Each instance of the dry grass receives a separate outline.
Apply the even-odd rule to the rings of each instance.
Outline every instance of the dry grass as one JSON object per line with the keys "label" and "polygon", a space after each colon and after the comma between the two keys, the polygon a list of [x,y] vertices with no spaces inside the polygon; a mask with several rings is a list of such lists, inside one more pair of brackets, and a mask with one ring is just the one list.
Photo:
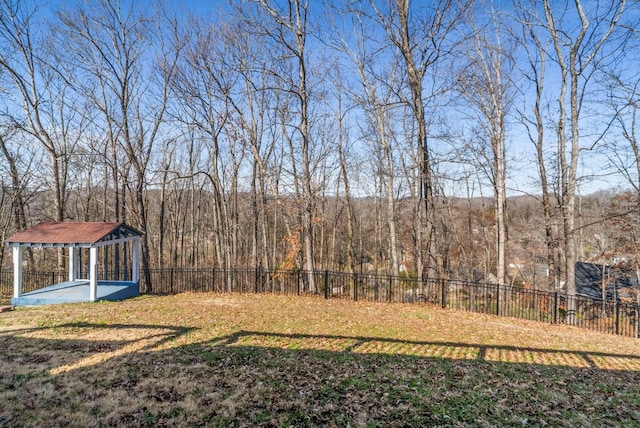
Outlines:
{"label": "dry grass", "polygon": [[26,308],[0,314],[0,426],[70,425],[75,426],[426,426],[639,426],[640,420],[640,342],[635,339],[604,335],[578,329],[419,306],[370,304],[306,298],[258,295],[185,294],[165,297],[145,296],[127,301]]}

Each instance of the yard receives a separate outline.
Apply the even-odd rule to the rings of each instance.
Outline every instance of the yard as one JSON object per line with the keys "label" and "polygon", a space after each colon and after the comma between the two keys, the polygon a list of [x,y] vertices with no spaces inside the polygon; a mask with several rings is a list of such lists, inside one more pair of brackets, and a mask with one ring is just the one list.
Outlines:
{"label": "yard", "polygon": [[26,308],[0,314],[0,426],[48,425],[95,426],[348,426],[639,426],[640,420],[640,342],[636,339],[595,333],[575,328],[504,318],[421,305],[369,303],[306,297],[245,294],[186,293],[170,296],[145,296],[121,302],[106,302]]}

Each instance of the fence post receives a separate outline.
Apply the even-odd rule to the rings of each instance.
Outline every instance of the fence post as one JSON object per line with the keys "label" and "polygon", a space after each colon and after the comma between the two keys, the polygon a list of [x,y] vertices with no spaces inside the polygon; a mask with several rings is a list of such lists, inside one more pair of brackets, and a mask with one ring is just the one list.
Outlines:
{"label": "fence post", "polygon": [[353,281],[354,289],[354,301],[357,301],[358,299],[358,290],[357,292],[358,286],[357,287],[358,281],[358,274],[356,273],[354,273]]}
{"label": "fence post", "polygon": [[324,294],[325,299],[328,299],[329,297],[329,289],[328,276],[328,272],[326,269],[324,272],[324,280],[323,278],[324,286]]}
{"label": "fence post", "polygon": [[500,315],[500,284],[496,285],[496,315]]}
{"label": "fence post", "polygon": [[254,293],[258,294],[258,286],[259,272],[259,268],[256,267],[254,271]]}
{"label": "fence post", "polygon": [[554,296],[553,315],[553,322],[554,324],[557,323],[558,317],[559,303],[558,305],[559,301],[558,291],[557,290],[554,292]]}
{"label": "fence post", "polygon": [[392,293],[393,277],[390,276],[389,279],[388,300],[388,302],[391,303],[392,299]]}
{"label": "fence post", "polygon": [[301,271],[299,270],[297,270],[297,294],[300,295],[300,287],[301,275]]}
{"label": "fence post", "polygon": [[615,303],[615,334],[618,335],[619,333],[620,315],[619,317],[620,307],[620,303],[621,302],[617,301]]}
{"label": "fence post", "polygon": [[447,306],[446,293],[446,283],[444,278],[442,278],[441,281],[441,307],[444,308]]}
{"label": "fence post", "polygon": [[[235,267],[231,269],[227,268],[227,274],[228,278],[227,278],[229,290],[229,292],[243,292],[242,285],[238,285],[241,283],[237,280],[237,270]],[[240,288],[239,290],[236,288]],[[233,288],[236,287],[235,289]]]}

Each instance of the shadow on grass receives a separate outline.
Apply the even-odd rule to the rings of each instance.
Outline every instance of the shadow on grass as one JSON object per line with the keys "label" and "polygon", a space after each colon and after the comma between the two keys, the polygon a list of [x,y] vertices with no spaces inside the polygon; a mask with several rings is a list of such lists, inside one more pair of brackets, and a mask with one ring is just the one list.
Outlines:
{"label": "shadow on grass", "polygon": [[632,426],[640,425],[640,357],[633,355],[441,342],[406,341],[373,337],[287,334],[255,331],[242,331],[209,340],[183,344],[175,342],[194,329],[156,325],[104,325],[83,323],[3,332],[0,336],[0,359],[3,367],[0,397],[0,425],[37,425],[45,420],[52,425],[183,426]]}
{"label": "shadow on grass", "polygon": [[143,352],[160,346],[194,330],[190,328],[161,325],[67,323],[63,325],[4,329],[0,332],[0,361],[5,368],[16,368],[18,373],[27,369],[23,364],[36,363],[34,370],[45,370],[54,375],[67,371],[104,362],[111,358],[136,352]]}
{"label": "shadow on grass", "polygon": [[218,345],[272,347],[297,350],[312,349],[339,352],[351,352],[361,354],[386,354],[418,357],[459,359],[561,366],[615,370],[640,371],[640,355],[618,354],[588,351],[571,351],[551,349],[465,343],[413,341],[373,337],[358,337],[334,335],[319,335],[287,334],[251,331],[240,331],[214,342]]}

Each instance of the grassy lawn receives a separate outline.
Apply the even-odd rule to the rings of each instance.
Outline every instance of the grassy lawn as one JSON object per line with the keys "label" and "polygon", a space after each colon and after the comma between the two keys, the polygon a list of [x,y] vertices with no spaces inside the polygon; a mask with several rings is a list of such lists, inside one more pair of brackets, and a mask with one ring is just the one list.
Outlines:
{"label": "grassy lawn", "polygon": [[127,301],[26,308],[0,314],[0,426],[340,426],[640,426],[640,340],[599,334],[574,328],[507,319],[426,306],[370,304],[297,297],[258,295],[185,294],[165,297],[145,296]]}

